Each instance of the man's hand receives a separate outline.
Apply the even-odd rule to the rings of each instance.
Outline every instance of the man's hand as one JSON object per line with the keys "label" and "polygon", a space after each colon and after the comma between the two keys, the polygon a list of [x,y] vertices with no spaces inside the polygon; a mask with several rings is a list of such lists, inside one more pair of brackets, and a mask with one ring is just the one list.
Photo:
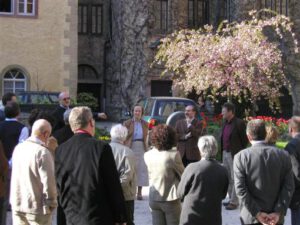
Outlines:
{"label": "man's hand", "polygon": [[58,147],[58,143],[56,139],[52,136],[50,137],[49,137],[47,141],[46,146],[50,151],[51,152],[54,154],[57,147]]}
{"label": "man's hand", "polygon": [[192,136],[190,131],[189,133],[185,135],[185,140],[186,140]]}
{"label": "man's hand", "polygon": [[263,212],[259,212],[256,216],[256,218],[261,224],[266,225],[270,225],[269,222],[269,218],[268,214]]}
{"label": "man's hand", "polygon": [[97,116],[98,114],[98,118],[103,119],[107,119],[107,115],[104,113],[98,113]]}
{"label": "man's hand", "polygon": [[280,214],[278,213],[272,213],[268,215],[269,219],[269,223],[267,224],[272,225],[276,225],[278,222],[280,218]]}

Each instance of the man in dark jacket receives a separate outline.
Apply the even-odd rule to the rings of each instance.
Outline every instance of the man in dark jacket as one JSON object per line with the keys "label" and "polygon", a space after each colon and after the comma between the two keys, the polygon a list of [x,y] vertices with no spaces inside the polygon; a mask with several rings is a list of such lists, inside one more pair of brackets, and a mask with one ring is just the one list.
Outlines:
{"label": "man in dark jacket", "polygon": [[250,120],[247,125],[247,134],[252,146],[237,153],[234,159],[234,178],[236,193],[239,199],[240,207],[240,214],[242,225],[257,225],[261,224],[272,225],[279,225],[284,223],[284,218],[294,190],[294,185],[291,162],[287,152],[280,150],[275,147],[265,143],[266,131],[264,120]]}
{"label": "man in dark jacket", "polygon": [[238,205],[238,201],[235,190],[234,185],[233,165],[233,161],[235,154],[246,147],[248,143],[248,139],[246,135],[246,126],[244,121],[240,119],[235,116],[235,106],[231,103],[225,103],[222,108],[222,113],[224,121],[224,124],[222,128],[221,139],[221,146],[223,162],[224,166],[227,168],[229,176],[229,186],[228,190],[229,200],[228,202],[224,203],[224,205],[227,210],[231,210],[236,209]]}
{"label": "man in dark jacket", "polygon": [[58,196],[58,200],[64,211],[66,218],[67,225],[72,225],[76,224],[85,225],[106,225],[125,224],[126,220],[126,213],[124,199],[112,151],[109,145],[97,140],[93,137],[95,132],[95,122],[91,110],[87,107],[74,107],[69,117],[69,122],[75,135],[57,148],[55,158],[55,165],[57,182]]}
{"label": "man in dark jacket", "polygon": [[196,162],[200,160],[200,153],[197,144],[199,137],[203,135],[204,134],[204,130],[202,122],[196,119],[196,111],[195,106],[191,105],[188,105],[185,109],[185,119],[177,121],[176,126],[175,128],[177,133],[178,137],[177,149],[181,155],[182,161],[185,167],[190,163]]}
{"label": "man in dark jacket", "polygon": [[289,124],[289,132],[292,137],[285,149],[289,154],[291,159],[294,177],[295,186],[295,190],[290,204],[292,225],[300,225],[300,117],[298,116],[294,116],[290,119]]}

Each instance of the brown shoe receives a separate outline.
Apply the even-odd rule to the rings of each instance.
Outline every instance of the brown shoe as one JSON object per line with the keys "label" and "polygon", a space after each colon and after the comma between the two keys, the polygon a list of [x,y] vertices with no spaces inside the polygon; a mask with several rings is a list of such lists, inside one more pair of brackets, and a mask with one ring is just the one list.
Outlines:
{"label": "brown shoe", "polygon": [[227,211],[228,210],[233,210],[237,209],[238,206],[234,204],[230,203],[225,207]]}

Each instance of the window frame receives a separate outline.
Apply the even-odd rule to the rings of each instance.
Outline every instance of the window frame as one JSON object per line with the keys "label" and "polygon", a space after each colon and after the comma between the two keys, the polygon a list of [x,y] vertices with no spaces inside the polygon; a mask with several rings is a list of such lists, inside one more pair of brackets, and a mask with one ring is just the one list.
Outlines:
{"label": "window frame", "polygon": [[[26,74],[22,69],[13,67],[15,68],[11,68],[4,73],[2,79],[2,93],[4,94],[6,93],[5,90],[10,88],[6,88],[5,86],[5,82],[12,82],[13,84],[12,92],[15,93],[22,91],[26,91],[27,89],[28,79]],[[11,75],[15,77],[10,78],[5,78],[6,75],[8,75],[8,73],[12,71],[15,70],[23,75],[24,78],[20,79],[17,79],[16,76],[19,74],[13,74]],[[24,82],[24,89],[16,91],[16,82]],[[19,89],[18,87],[17,89]]]}
{"label": "window frame", "polygon": [[[169,9],[169,1],[167,0],[155,0],[158,1],[160,4],[160,10],[159,14],[160,14],[159,20],[159,24],[160,30],[162,33],[167,33],[169,24],[168,22],[169,12],[168,7]],[[164,17],[163,12],[163,2],[165,2],[166,6],[165,18],[162,17]],[[165,19],[165,29],[163,26],[163,22]]]}
{"label": "window frame", "polygon": [[[0,16],[9,17],[14,17],[31,18],[37,18],[38,16],[38,0],[32,0],[32,13],[22,12],[20,12],[19,5],[20,0],[11,0],[11,12],[1,12],[0,10]],[[28,0],[23,0],[24,2],[24,9],[27,9],[24,11],[27,11],[28,7]]]}
{"label": "window frame", "polygon": [[[188,0],[188,27],[191,28],[199,28],[205,25],[210,23],[210,9],[209,0]],[[199,16],[199,11],[200,13],[199,7],[201,4],[202,13],[202,21],[200,21]],[[191,17],[190,13],[191,12],[193,13]],[[192,10],[190,10],[190,8],[192,5]]]}
{"label": "window frame", "polygon": [[[80,35],[84,35],[101,36],[103,33],[103,21],[104,17],[103,12],[104,12],[103,8],[103,4],[79,4],[78,7],[78,34]],[[86,28],[86,32],[83,32],[83,14],[83,10],[85,7],[87,11],[86,24],[87,22]],[[94,23],[93,22],[93,10],[94,6],[96,8],[95,21],[95,33],[93,30]],[[81,16],[79,16],[79,8],[82,7],[81,12]],[[100,17],[97,16],[99,11],[101,12],[101,16]],[[98,25],[100,21],[100,29],[99,31],[98,29]],[[81,24],[79,27],[79,23],[81,20]],[[99,22],[98,17],[100,20]]]}

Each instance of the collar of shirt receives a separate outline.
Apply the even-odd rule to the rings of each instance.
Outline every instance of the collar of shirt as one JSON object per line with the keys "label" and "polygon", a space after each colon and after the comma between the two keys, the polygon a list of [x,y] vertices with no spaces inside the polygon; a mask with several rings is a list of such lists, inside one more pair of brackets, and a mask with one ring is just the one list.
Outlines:
{"label": "collar of shirt", "polygon": [[133,119],[134,122],[138,122],[141,123],[142,119],[138,120],[134,118]]}
{"label": "collar of shirt", "polygon": [[227,124],[231,124],[235,117],[233,117],[228,121],[229,120],[225,120],[226,125]]}
{"label": "collar of shirt", "polygon": [[60,104],[60,108],[61,107],[67,110],[70,108],[68,107],[66,107]]}
{"label": "collar of shirt", "polygon": [[39,139],[39,138],[35,136],[31,136],[26,140],[33,142],[34,142],[43,146],[46,146],[46,143]]}
{"label": "collar of shirt", "polygon": [[5,121],[18,121],[17,118],[5,118]]}
{"label": "collar of shirt", "polygon": [[255,145],[265,143],[265,140],[257,140],[259,141],[255,140],[252,140],[251,143],[251,145]]}

